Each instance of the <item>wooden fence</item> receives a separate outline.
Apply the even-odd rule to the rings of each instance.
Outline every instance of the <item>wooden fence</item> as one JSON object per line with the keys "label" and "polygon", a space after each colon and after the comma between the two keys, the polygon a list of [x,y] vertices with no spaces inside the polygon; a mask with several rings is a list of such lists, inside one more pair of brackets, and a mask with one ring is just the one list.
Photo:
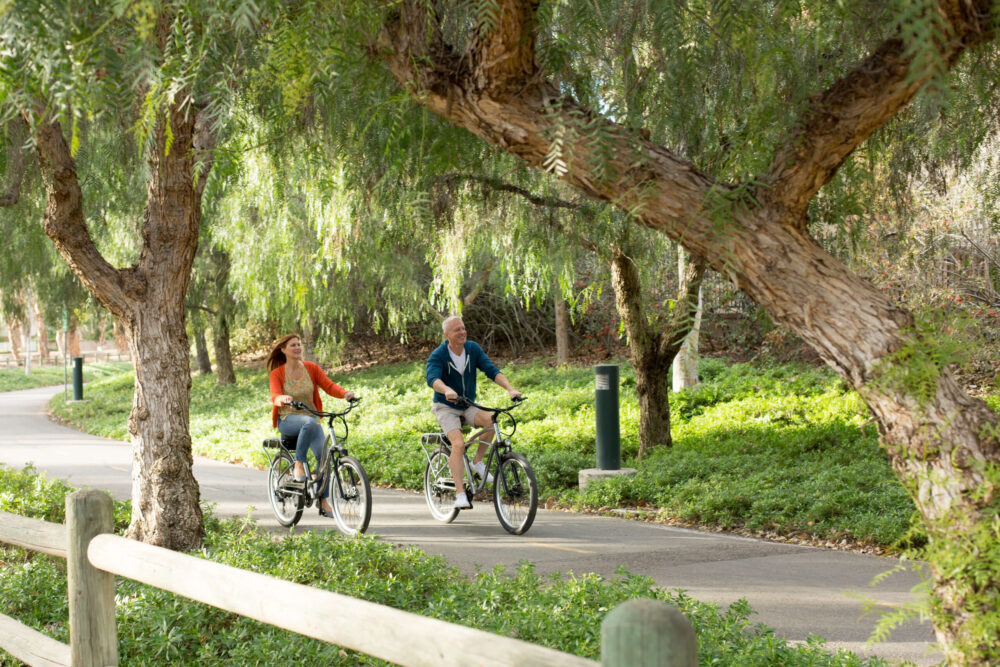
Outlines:
{"label": "wooden fence", "polygon": [[[0,512],[0,541],[67,559],[70,642],[67,646],[0,613],[0,648],[32,666],[104,667],[118,665],[115,612],[114,577],[119,575],[269,624],[405,666],[492,665],[555,667],[597,666],[594,661],[541,646],[221,564],[113,535],[113,502],[106,492],[85,489],[68,496],[65,526]],[[695,634],[690,622],[675,608],[655,600],[635,598],[610,611],[601,626],[603,667],[692,667],[697,664]]]}

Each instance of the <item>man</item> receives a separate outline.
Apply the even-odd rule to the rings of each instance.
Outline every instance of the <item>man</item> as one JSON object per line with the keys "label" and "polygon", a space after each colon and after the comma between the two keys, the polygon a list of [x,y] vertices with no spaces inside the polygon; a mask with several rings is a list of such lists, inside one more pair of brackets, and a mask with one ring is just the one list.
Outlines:
{"label": "man", "polygon": [[[480,369],[492,380],[508,392],[511,399],[521,397],[521,393],[512,387],[506,378],[492,362],[477,343],[468,340],[464,323],[459,316],[450,316],[442,322],[445,341],[431,353],[426,363],[426,382],[434,391],[432,411],[442,430],[447,436],[451,444],[449,467],[455,483],[456,497],[454,505],[455,509],[467,509],[471,506],[464,489],[464,466],[463,462],[464,444],[461,427],[470,424],[478,428],[492,427],[491,415],[472,407],[465,407],[457,402],[461,396],[475,402],[476,392],[476,370]],[[481,478],[485,473],[485,464],[481,461],[491,441],[480,440],[472,465],[473,471]],[[486,481],[493,481],[491,474]]]}

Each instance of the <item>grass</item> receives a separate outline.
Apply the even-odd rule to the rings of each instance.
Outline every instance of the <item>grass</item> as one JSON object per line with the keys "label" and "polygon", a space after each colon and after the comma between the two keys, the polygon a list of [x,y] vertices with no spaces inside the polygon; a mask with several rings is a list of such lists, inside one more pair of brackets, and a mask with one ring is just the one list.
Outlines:
{"label": "grass", "polygon": [[[864,659],[846,651],[827,652],[820,637],[795,646],[776,636],[771,629],[750,620],[753,610],[742,600],[725,609],[693,600],[681,592],[656,588],[650,579],[623,572],[610,580],[594,575],[540,577],[528,563],[509,573],[500,568],[477,574],[471,581],[441,558],[429,556],[416,549],[398,549],[368,537],[348,539],[333,531],[317,531],[276,539],[243,519],[221,521],[206,513],[207,543],[195,556],[507,636],[591,658],[600,657],[600,623],[606,613],[629,598],[653,598],[680,608],[696,629],[700,665],[877,667],[889,664],[878,658]],[[381,661],[267,625],[121,578],[116,581],[116,612],[119,658],[124,665],[276,665],[280,664],[383,665]],[[69,641],[65,561],[0,544],[0,612],[63,642]],[[14,471],[0,465],[0,510],[61,523],[67,484],[42,478],[30,470]],[[128,503],[116,503],[116,529],[121,533],[129,512]],[[21,664],[0,650],[0,666]]]}
{"label": "grass", "polygon": [[[636,506],[647,518],[768,535],[790,535],[816,540],[838,540],[889,548],[907,535],[914,505],[888,465],[864,406],[856,395],[826,369],[790,364],[758,366],[702,359],[701,385],[672,396],[674,447],[636,462],[638,413],[632,370],[623,363],[620,413],[623,465],[639,470],[635,477],[620,477],[592,484],[581,494],[577,487],[578,470],[595,466],[593,372],[590,368],[552,369],[540,363],[508,364],[503,372],[529,399],[519,411],[515,447],[527,455],[537,473],[541,498],[582,510]],[[418,434],[437,429],[430,412],[430,392],[424,383],[422,363],[383,366],[333,379],[363,396],[363,405],[351,414],[349,448],[365,464],[374,484],[419,489],[425,459]],[[260,440],[272,436],[267,381],[263,370],[239,369],[235,386],[217,387],[213,376],[193,378],[191,409],[191,433],[196,454],[261,467],[268,462]],[[132,398],[132,377],[120,376],[94,382],[88,389],[88,403],[67,405],[57,396],[50,406],[60,417],[92,433],[126,440],[126,421]],[[504,402],[505,392],[485,381],[478,400],[487,404]],[[326,407],[340,402],[328,397]]]}
{"label": "grass", "polygon": [[[25,374],[23,368],[0,369],[0,392],[20,390],[57,385],[61,385],[68,380],[70,387],[68,392],[72,393],[72,368],[68,372],[61,366],[49,366],[33,365],[30,374]],[[131,367],[131,362],[100,362],[83,364],[83,382],[89,382],[115,375],[119,375]]]}

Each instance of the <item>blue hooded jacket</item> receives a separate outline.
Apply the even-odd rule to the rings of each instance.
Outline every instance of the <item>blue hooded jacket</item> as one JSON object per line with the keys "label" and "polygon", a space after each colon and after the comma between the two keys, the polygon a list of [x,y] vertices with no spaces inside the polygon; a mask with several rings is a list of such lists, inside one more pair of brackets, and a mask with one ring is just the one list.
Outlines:
{"label": "blue hooded jacket", "polygon": [[[432,388],[435,380],[440,379],[460,396],[474,401],[476,397],[476,370],[481,369],[491,381],[501,372],[493,363],[477,343],[466,340],[464,347],[466,354],[466,365],[464,369],[456,369],[448,352],[448,342],[445,341],[433,351],[427,360],[425,370],[427,384]],[[462,409],[462,406],[446,400],[442,393],[434,391],[433,402],[442,403],[457,409]]]}

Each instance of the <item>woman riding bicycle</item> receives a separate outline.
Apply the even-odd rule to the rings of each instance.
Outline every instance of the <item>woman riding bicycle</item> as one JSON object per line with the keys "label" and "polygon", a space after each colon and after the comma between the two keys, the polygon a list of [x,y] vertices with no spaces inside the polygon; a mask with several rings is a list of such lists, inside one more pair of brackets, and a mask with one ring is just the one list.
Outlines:
{"label": "woman riding bicycle", "polygon": [[[305,466],[307,452],[311,449],[318,462],[322,456],[325,434],[318,419],[290,405],[293,400],[298,401],[315,410],[322,410],[319,389],[336,398],[353,399],[355,394],[342,388],[327,377],[317,364],[302,359],[302,346],[300,337],[296,334],[288,334],[276,340],[267,359],[272,407],[272,423],[283,436],[297,436],[293,474],[296,482],[307,482]],[[320,512],[324,517],[334,518],[333,509],[328,500],[329,486],[321,492]]]}

